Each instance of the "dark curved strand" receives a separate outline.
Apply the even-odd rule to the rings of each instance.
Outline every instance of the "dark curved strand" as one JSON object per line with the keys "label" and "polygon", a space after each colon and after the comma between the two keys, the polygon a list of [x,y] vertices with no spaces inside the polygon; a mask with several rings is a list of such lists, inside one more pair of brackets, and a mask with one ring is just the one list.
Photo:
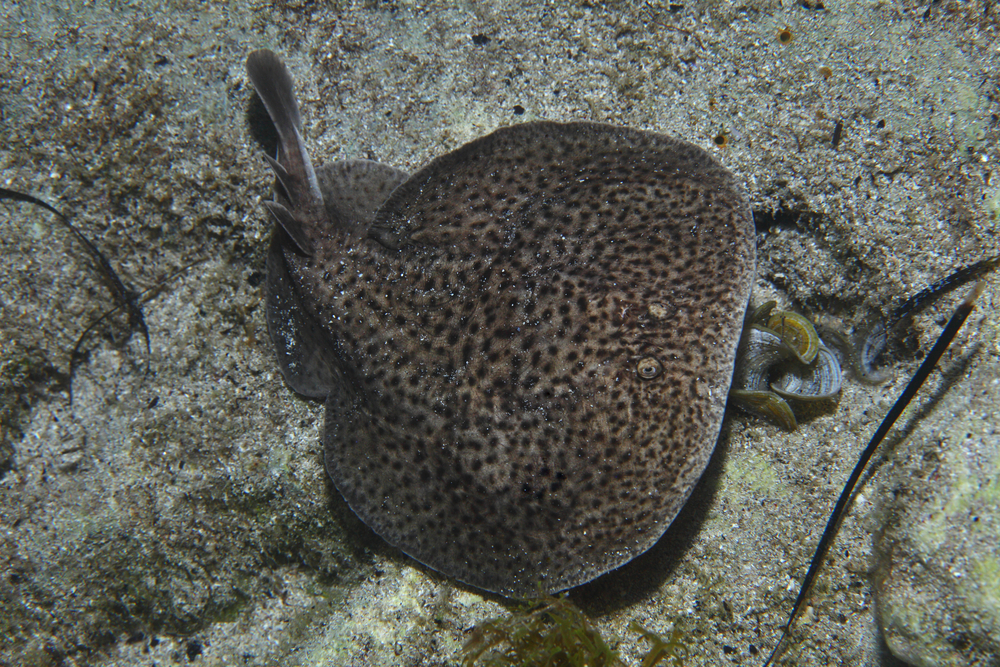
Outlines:
{"label": "dark curved strand", "polygon": [[870,384],[880,384],[888,378],[878,374],[874,367],[876,361],[886,349],[890,336],[894,335],[910,317],[950,291],[984,275],[1000,264],[1000,254],[961,268],[910,297],[892,311],[891,318],[879,313],[857,339],[852,361],[858,378]]}
{"label": "dark curved strand", "polygon": [[987,273],[1000,263],[1000,255],[992,257],[961,268],[944,278],[927,287],[905,301],[893,310],[888,329],[891,329],[902,320],[929,305],[939,297],[956,288]]}
{"label": "dark curved strand", "polygon": [[[805,576],[788,621],[782,629],[782,635],[764,666],[770,666],[786,640],[791,626],[801,609],[814,583],[820,568],[838,532],[857,483],[879,445],[930,374],[974,308],[974,302],[985,287],[981,280],[973,288],[969,294],[957,308],[932,348],[902,393],[890,409],[861,455],[837,502],[818,545],[809,569]],[[996,265],[997,257],[966,268],[970,271],[975,269],[980,271],[979,275]],[[926,290],[920,294],[936,289],[940,291],[947,288],[943,283],[953,279],[956,273]],[[992,264],[985,268],[977,268],[988,263]],[[968,276],[961,278],[967,280]]]}
{"label": "dark curved strand", "polygon": [[[79,241],[93,258],[113,298],[117,303],[117,309],[124,308],[127,315],[130,331],[138,330],[143,336],[146,348],[147,364],[147,373],[149,368],[150,346],[149,332],[139,302],[140,294],[126,287],[103,253],[88,239],[72,225],[66,216],[48,203],[31,195],[10,189],[0,188],[0,198],[32,204],[53,213],[64,227]],[[71,382],[82,341],[96,325],[114,311],[110,311],[94,322],[85,330],[75,346],[70,359],[69,377]],[[72,388],[70,383],[69,400],[72,401]]]}

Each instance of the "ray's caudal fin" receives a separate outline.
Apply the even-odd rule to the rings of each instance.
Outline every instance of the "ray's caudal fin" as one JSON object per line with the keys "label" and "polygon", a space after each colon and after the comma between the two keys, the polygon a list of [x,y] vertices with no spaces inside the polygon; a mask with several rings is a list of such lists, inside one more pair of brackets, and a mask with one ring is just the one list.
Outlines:
{"label": "ray's caudal fin", "polygon": [[146,373],[149,369],[150,347],[149,333],[139,302],[139,293],[126,287],[103,253],[88,239],[70,223],[68,217],[49,204],[31,195],[0,187],[0,199],[32,204],[53,213],[62,225],[77,239],[90,255],[94,262],[95,266],[109,290],[116,306],[89,325],[80,336],[71,353],[68,377],[68,391],[70,403],[72,399],[72,379],[82,343],[95,327],[113,313],[122,309],[126,311],[130,334],[138,330],[142,335],[145,343],[147,363]]}
{"label": "ray's caudal fin", "polygon": [[787,622],[781,629],[781,636],[763,667],[770,667],[779,656],[784,648],[792,625],[803,608],[825,558],[836,537],[854,493],[857,484],[878,447],[935,367],[974,308],[975,301],[984,289],[985,283],[981,277],[996,266],[1000,257],[993,257],[960,270],[909,299],[896,312],[897,316],[903,307],[908,307],[907,313],[912,312],[918,302],[922,303],[969,280],[980,278],[963,301],[958,306],[933,346],[881,423],[863,452],[845,485],[832,512],[800,589]]}
{"label": "ray's caudal fin", "polygon": [[290,74],[279,57],[268,49],[253,51],[248,57],[246,65],[250,81],[268,112],[279,138],[277,157],[265,156],[276,177],[281,193],[275,200],[265,202],[266,207],[302,253],[309,255],[314,254],[314,243],[307,230],[319,228],[316,223],[326,218],[323,198],[314,169],[304,145],[301,129],[301,120]]}

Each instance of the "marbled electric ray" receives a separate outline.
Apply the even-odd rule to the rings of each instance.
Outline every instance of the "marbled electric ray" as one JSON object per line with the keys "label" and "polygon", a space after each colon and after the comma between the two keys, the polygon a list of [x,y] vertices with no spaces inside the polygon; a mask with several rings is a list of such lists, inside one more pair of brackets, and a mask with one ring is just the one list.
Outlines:
{"label": "marbled electric ray", "polygon": [[278,56],[259,50],[248,57],[248,73],[279,133],[276,200],[266,204],[278,222],[267,260],[267,318],[284,378],[295,391],[327,400],[323,441],[327,471],[352,509],[384,539],[436,570],[480,588],[517,598],[577,586],[617,567],[651,547],[668,527],[703,471],[718,436],[754,271],[755,251],[751,213],[735,178],[700,148],[664,135],[587,122],[537,122],[502,128],[433,161],[413,175],[373,162],[349,159],[313,169],[304,146],[291,78]]}

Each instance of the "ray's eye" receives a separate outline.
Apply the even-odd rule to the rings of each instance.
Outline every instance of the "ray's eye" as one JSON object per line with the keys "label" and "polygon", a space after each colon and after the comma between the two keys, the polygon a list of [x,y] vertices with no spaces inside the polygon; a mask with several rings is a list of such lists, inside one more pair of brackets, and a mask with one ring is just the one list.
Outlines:
{"label": "ray's eye", "polygon": [[640,378],[647,380],[657,377],[661,371],[661,365],[657,360],[651,357],[646,357],[641,359],[640,359],[637,365],[637,371]]}

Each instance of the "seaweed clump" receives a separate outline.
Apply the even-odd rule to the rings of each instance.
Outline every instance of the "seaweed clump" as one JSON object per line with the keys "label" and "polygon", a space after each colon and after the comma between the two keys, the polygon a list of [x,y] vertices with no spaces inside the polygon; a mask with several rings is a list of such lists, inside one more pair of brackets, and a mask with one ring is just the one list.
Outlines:
{"label": "seaweed clump", "polygon": [[[463,667],[625,667],[619,654],[608,645],[580,609],[563,597],[544,597],[535,604],[503,618],[491,619],[477,626],[463,648]],[[641,661],[641,667],[653,667],[660,664],[681,667],[687,652],[681,641],[681,632],[676,627],[667,641],[633,621],[629,628],[652,645]]]}

